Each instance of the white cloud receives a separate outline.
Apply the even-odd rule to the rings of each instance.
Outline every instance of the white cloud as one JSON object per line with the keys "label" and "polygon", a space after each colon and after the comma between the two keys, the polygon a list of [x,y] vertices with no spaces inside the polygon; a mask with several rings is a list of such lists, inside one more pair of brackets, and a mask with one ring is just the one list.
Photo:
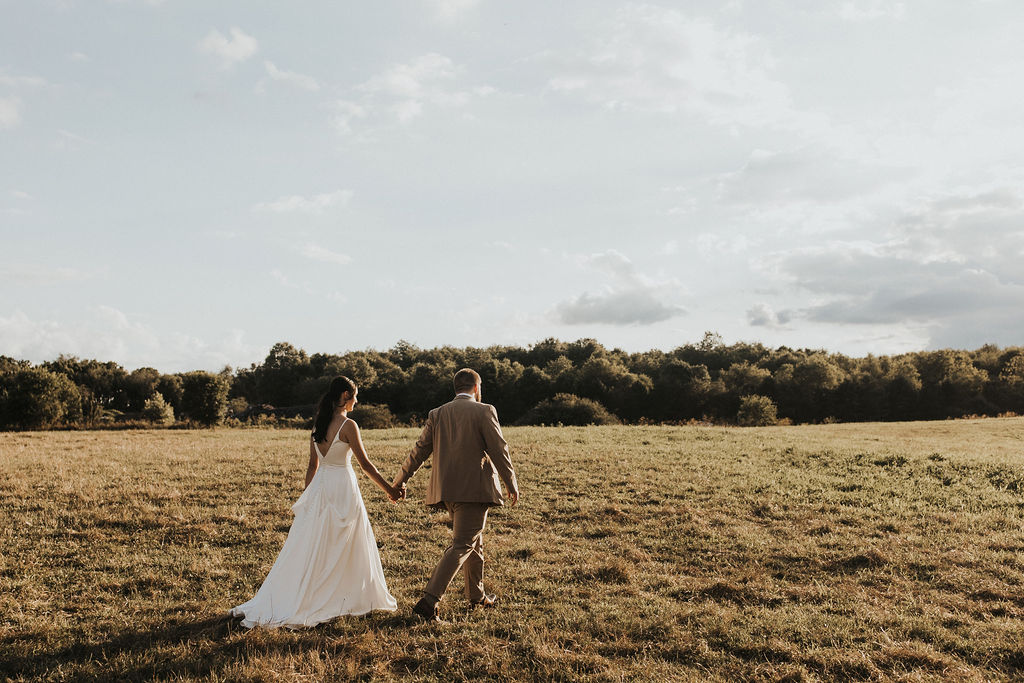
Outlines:
{"label": "white cloud", "polygon": [[258,52],[258,40],[236,27],[232,27],[230,31],[231,39],[216,30],[211,30],[203,40],[199,43],[198,47],[201,52],[220,58],[222,68],[229,68],[250,58]]}
{"label": "white cloud", "polygon": [[20,286],[41,286],[57,284],[70,281],[79,281],[89,279],[94,274],[79,269],[41,264],[17,263],[10,264],[0,264],[0,286],[7,284],[12,284]]}
{"label": "white cloud", "polygon": [[430,5],[438,19],[444,22],[451,22],[462,16],[469,11],[475,9],[479,4],[480,0],[427,0],[428,5]]}
{"label": "white cloud", "polygon": [[723,257],[733,256],[749,250],[754,244],[754,240],[744,234],[728,234],[702,233],[696,237],[697,250],[706,259],[719,259]]}
{"label": "white cloud", "polygon": [[271,79],[288,84],[301,89],[311,91],[318,91],[320,86],[316,79],[310,76],[294,72],[287,71],[279,68],[271,61],[267,60],[263,63],[266,70]]}
{"label": "white cloud", "polygon": [[[315,288],[308,280],[296,281],[278,269],[273,269],[270,273],[271,277],[280,285],[288,289],[296,290],[313,297],[326,297],[336,302],[342,303],[347,301],[347,297],[342,293],[338,291],[325,292],[322,287]],[[310,252],[309,257],[339,264],[347,263],[346,256],[313,246]],[[300,249],[301,253],[307,251],[307,249]]]}
{"label": "white cloud", "polygon": [[297,288],[300,286],[295,283],[282,272],[278,269],[273,269],[270,273],[271,277],[282,286],[290,288]]}
{"label": "white cloud", "polygon": [[82,52],[76,51],[68,54],[68,58],[72,61],[79,62],[85,62],[90,61],[90,57],[86,54]]}
{"label": "white cloud", "polygon": [[403,99],[419,99],[429,96],[438,82],[449,81],[454,78],[458,70],[450,58],[436,53],[429,53],[415,58],[408,63],[398,64],[371,78],[360,87],[367,92],[384,94]]}
{"label": "white cloud", "polygon": [[432,109],[463,108],[475,99],[489,97],[498,91],[494,87],[483,85],[461,88],[456,82],[463,69],[446,56],[435,53],[426,53],[407,62],[392,65],[354,88],[349,98],[336,101],[334,123],[340,134],[353,135],[353,123],[358,119],[365,119],[371,128],[391,124],[407,125],[423,116]]}
{"label": "white cloud", "polygon": [[225,338],[211,343],[184,333],[159,331],[147,324],[134,320],[118,309],[104,304],[87,309],[84,320],[73,323],[29,318],[21,309],[8,316],[0,316],[0,346],[6,355],[38,363],[56,358],[60,354],[115,361],[130,369],[143,366],[153,366],[164,372],[171,372],[200,369],[219,370],[225,365],[243,365],[259,359],[266,351],[243,342],[244,332],[232,329]]}
{"label": "white cloud", "polygon": [[391,110],[399,121],[404,124],[409,122],[421,115],[423,110],[423,106],[422,102],[415,100],[404,100],[398,102],[391,106]]}
{"label": "white cloud", "polygon": [[314,214],[320,214],[331,207],[347,205],[353,194],[351,190],[337,190],[332,192],[318,194],[310,196],[292,195],[282,197],[274,201],[256,204],[253,209],[260,212],[287,213],[296,212]]}
{"label": "white cloud", "polygon": [[680,307],[665,304],[652,292],[641,289],[616,290],[612,289],[593,294],[587,292],[556,305],[557,321],[567,325],[579,325],[594,324],[622,326],[627,325],[648,325],[663,321],[683,314],[685,310]]}
{"label": "white cloud", "polygon": [[609,282],[596,293],[586,292],[557,304],[554,311],[554,317],[557,322],[568,325],[599,324],[620,326],[635,325],[651,325],[686,313],[682,306],[664,302],[665,298],[678,298],[680,289],[673,281],[657,281],[640,274],[626,256],[615,250],[608,251],[577,258],[578,265],[601,272]]}
{"label": "white cloud", "polygon": [[14,96],[9,97],[0,97],[0,130],[13,128],[21,122],[21,112],[22,104],[20,98]]}
{"label": "white cloud", "polygon": [[776,311],[766,304],[760,303],[747,310],[747,321],[751,326],[760,327],[780,328],[786,325],[790,320],[793,314],[789,311]]}
{"label": "white cloud", "polygon": [[720,175],[717,181],[719,199],[730,204],[742,204],[759,206],[807,201],[825,204],[833,204],[838,201],[861,198],[902,174],[906,174],[905,170],[869,165],[857,159],[845,158],[837,151],[818,146],[804,146],[793,150],[781,151],[755,149],[738,171]]}
{"label": "white cloud", "polygon": [[330,250],[321,246],[309,243],[299,248],[299,253],[308,258],[315,260],[342,265],[350,264],[352,260],[350,256],[336,252]]}
{"label": "white cloud", "polygon": [[1015,191],[998,188],[974,192],[957,192],[938,197],[906,213],[891,225],[886,238],[827,242],[774,255],[775,270],[798,290],[812,295],[812,303],[791,315],[817,323],[906,327],[911,324],[928,329],[933,345],[976,346],[986,342],[1019,343],[1024,336],[1024,272],[1019,266],[1024,253],[1024,201]]}
{"label": "white cloud", "polygon": [[551,90],[607,108],[674,114],[691,114],[717,124],[780,125],[791,126],[801,117],[792,109],[788,87],[772,75],[774,59],[767,47],[754,36],[719,26],[707,19],[690,17],[678,10],[648,5],[632,5],[618,12],[615,20],[597,32],[588,51],[571,53],[548,53],[542,57],[550,74],[547,85]]}
{"label": "white cloud", "polygon": [[54,144],[55,148],[71,150],[80,148],[84,146],[96,144],[94,140],[85,137],[64,129],[59,129],[57,132],[58,136]]}
{"label": "white cloud", "polygon": [[904,2],[894,2],[890,0],[857,0],[843,2],[839,11],[840,16],[844,21],[859,22],[870,21],[880,19],[903,19],[906,15],[906,6]]}
{"label": "white cloud", "polygon": [[[22,121],[22,115],[24,103],[17,91],[0,97],[0,130],[10,129],[19,125]],[[1,67],[0,68],[0,86],[13,91],[39,90],[50,87],[51,83],[40,77],[34,76],[16,75]]]}
{"label": "white cloud", "polygon": [[45,79],[35,76],[26,76],[14,75],[10,73],[5,69],[0,68],[0,86],[11,88],[43,88],[50,85]]}
{"label": "white cloud", "polygon": [[353,131],[352,122],[356,119],[361,119],[366,117],[367,113],[364,107],[356,103],[344,100],[338,100],[334,106],[335,110],[334,123],[335,129],[344,136],[352,135]]}

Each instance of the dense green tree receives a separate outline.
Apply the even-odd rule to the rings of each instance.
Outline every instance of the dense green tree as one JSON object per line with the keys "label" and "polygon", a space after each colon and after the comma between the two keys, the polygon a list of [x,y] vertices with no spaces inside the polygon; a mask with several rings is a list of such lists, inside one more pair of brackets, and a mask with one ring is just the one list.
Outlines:
{"label": "dense green tree", "polygon": [[32,429],[45,428],[81,421],[81,407],[79,389],[65,376],[40,367],[34,368],[30,367],[0,375],[0,423],[6,429]]}
{"label": "dense green tree", "polygon": [[924,353],[916,355],[917,365],[922,381],[922,395],[921,400],[925,418],[937,418],[984,412],[987,407],[982,396],[982,392],[988,379],[988,372],[974,366],[967,352],[945,349],[937,351]]}
{"label": "dense green tree", "polygon": [[309,358],[304,350],[296,348],[288,342],[280,342],[273,345],[262,365],[256,370],[256,383],[261,402],[276,406],[291,406],[299,403],[297,392],[300,382],[310,376]]}
{"label": "dense green tree", "polygon": [[567,344],[565,354],[575,365],[580,366],[593,357],[600,357],[605,355],[605,349],[600,343],[593,339],[588,338],[579,340]]}
{"label": "dense green tree", "polygon": [[480,374],[485,395],[484,401],[495,405],[501,415],[508,411],[514,411],[518,406],[516,394],[519,381],[522,376],[524,369],[520,363],[511,361],[506,358],[495,357],[488,349],[466,355],[458,365],[462,367],[471,367]]}
{"label": "dense green tree", "polygon": [[[726,344],[716,333],[707,333],[701,341],[665,352],[658,350],[635,353],[606,348],[592,338],[566,342],[548,338],[531,346],[443,347],[423,349],[403,340],[388,350],[309,355],[285,341],[274,345],[264,361],[234,372],[228,366],[215,376],[221,385],[229,385],[236,408],[233,416],[245,420],[267,404],[291,415],[311,417],[317,399],[335,375],[349,375],[360,387],[360,401],[388,411],[400,421],[419,423],[427,411],[452,397],[451,377],[459,367],[474,367],[483,377],[485,400],[498,406],[504,422],[516,421],[545,401],[561,394],[594,401],[625,420],[683,421],[699,417],[733,423],[745,396],[763,396],[777,407],[777,416],[795,421],[909,419],[1024,411],[1024,349],[987,345],[974,351],[939,350],[878,357],[853,358],[816,349],[766,348],[759,344]],[[176,414],[200,423],[216,423],[224,412],[201,407],[202,385],[193,374],[162,375],[150,367],[129,372],[115,363],[61,356],[36,368],[29,363],[0,355],[0,404],[4,406],[4,426],[12,428],[11,410],[21,410],[19,424],[97,424],[101,418],[130,419],[157,391]],[[21,371],[39,369],[69,380],[63,390],[68,408],[62,412],[40,409],[40,415],[26,423],[14,379]],[[48,392],[42,383],[26,392]]]}
{"label": "dense green tree", "polygon": [[31,363],[24,360],[18,360],[4,355],[0,355],[0,376],[17,372],[31,367]]}
{"label": "dense green tree", "polygon": [[1018,353],[1005,360],[998,374],[999,389],[996,393],[997,399],[999,399],[1003,410],[1020,414],[1024,413],[1024,353]]}
{"label": "dense green tree", "polygon": [[542,368],[552,361],[559,357],[567,357],[567,344],[556,339],[552,338],[548,338],[529,347],[521,361],[526,367],[533,366]]}
{"label": "dense green tree", "polygon": [[167,403],[172,407],[176,414],[180,413],[182,409],[182,401],[184,393],[182,379],[179,375],[170,375],[166,374],[161,376],[156,386],[156,391],[162,395]]}
{"label": "dense green tree", "polygon": [[629,371],[628,367],[606,357],[591,357],[581,366],[576,374],[576,395],[597,400],[618,415],[631,419],[640,417],[646,404],[646,398],[653,388],[653,381],[645,375],[638,375]]}
{"label": "dense green tree", "polygon": [[544,365],[543,370],[544,374],[551,379],[551,386],[549,389],[549,395],[556,393],[571,393],[575,384],[576,369],[573,363],[567,356],[561,355],[551,360]]}
{"label": "dense green tree", "polygon": [[782,413],[800,422],[814,421],[835,417],[834,391],[842,384],[846,376],[844,372],[834,359],[823,353],[813,353],[802,358],[793,366],[786,365],[780,368],[775,377],[779,404]]}
{"label": "dense green tree", "polygon": [[694,365],[686,361],[672,358],[663,365],[655,383],[656,414],[649,417],[666,420],[680,420],[698,418],[703,415],[707,399],[711,389],[711,378],[707,367],[703,365]]}
{"label": "dense green tree", "polygon": [[510,400],[509,414],[507,419],[511,422],[515,422],[521,417],[532,407],[550,395],[549,391],[553,383],[550,377],[542,370],[534,366],[529,366],[524,369],[515,386],[515,391]]}
{"label": "dense green tree", "polygon": [[105,408],[115,408],[122,411],[126,408],[125,391],[128,373],[117,363],[78,358],[73,356],[60,355],[56,360],[42,363],[41,367],[55,373],[68,377],[75,385],[88,388],[95,401]]}
{"label": "dense green tree", "polygon": [[416,363],[420,361],[421,351],[417,346],[405,340],[399,340],[393,348],[389,350],[388,355],[389,359],[404,370],[411,368]]}
{"label": "dense green tree", "polygon": [[222,421],[226,413],[227,407],[228,385],[221,376],[203,371],[193,371],[181,375],[183,391],[182,404],[182,411],[187,418],[201,425],[208,426],[214,426]]}
{"label": "dense green tree", "polygon": [[436,365],[423,362],[418,362],[409,369],[405,386],[405,399],[402,404],[405,411],[421,417],[432,408],[451,399],[453,392],[452,378],[458,369],[454,363],[443,365]]}
{"label": "dense green tree", "polygon": [[833,416],[843,421],[863,421],[884,419],[885,411],[885,386],[884,373],[880,359],[871,355],[862,359],[851,359],[837,356],[834,361],[844,374],[844,379],[835,390],[833,397]]}
{"label": "dense green tree", "polygon": [[722,372],[721,378],[727,390],[738,395],[753,395],[762,389],[771,378],[771,372],[764,368],[755,365],[747,361],[743,361],[738,363],[734,363]]}
{"label": "dense green tree", "polygon": [[122,394],[124,405],[124,410],[135,412],[141,411],[148,400],[157,392],[157,388],[160,381],[161,375],[156,369],[149,367],[143,367],[129,373],[123,380],[124,390]]}

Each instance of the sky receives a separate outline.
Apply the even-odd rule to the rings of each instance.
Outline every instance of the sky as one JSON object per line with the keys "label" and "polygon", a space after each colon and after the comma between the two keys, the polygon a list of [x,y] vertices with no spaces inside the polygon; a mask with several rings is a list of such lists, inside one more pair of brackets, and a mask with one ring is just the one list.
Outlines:
{"label": "sky", "polygon": [[372,3],[160,0],[0,0],[0,354],[41,362],[62,353],[172,371],[249,366],[281,340],[323,354],[389,348],[402,339],[427,349],[592,338],[611,348],[671,350],[715,330],[726,340],[825,349],[857,356],[1024,343],[1024,40],[1024,6],[1016,0],[757,0],[636,3],[606,1],[376,0]]}

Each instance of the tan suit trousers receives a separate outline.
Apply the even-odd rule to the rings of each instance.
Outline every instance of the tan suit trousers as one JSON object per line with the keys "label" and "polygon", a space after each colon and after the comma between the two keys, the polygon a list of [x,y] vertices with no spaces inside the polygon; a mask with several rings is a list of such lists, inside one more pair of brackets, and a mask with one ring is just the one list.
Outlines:
{"label": "tan suit trousers", "polygon": [[473,603],[484,598],[484,588],[482,579],[484,561],[482,537],[490,504],[484,503],[454,502],[444,502],[452,518],[453,544],[448,548],[435,568],[424,592],[436,602],[440,600],[451,581],[461,568],[465,578],[465,593],[468,600]]}

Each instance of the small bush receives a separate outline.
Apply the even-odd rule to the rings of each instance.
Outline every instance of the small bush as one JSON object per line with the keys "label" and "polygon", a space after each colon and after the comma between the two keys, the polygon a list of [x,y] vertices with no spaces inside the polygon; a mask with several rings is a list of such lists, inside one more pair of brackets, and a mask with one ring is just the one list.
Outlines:
{"label": "small bush", "polygon": [[152,397],[146,400],[142,412],[143,418],[156,424],[169,425],[174,423],[175,417],[173,407],[165,401],[164,397],[159,392],[155,392]]}
{"label": "small bush", "polygon": [[365,404],[358,404],[351,414],[352,419],[355,420],[362,429],[381,429],[394,427],[396,423],[395,417],[387,405]]}
{"label": "small bush", "polygon": [[251,408],[247,400],[241,397],[237,397],[229,400],[227,404],[227,417],[235,420],[236,422],[248,414]]}
{"label": "small bush", "polygon": [[768,397],[760,395],[748,395],[742,397],[737,415],[737,423],[741,426],[766,426],[778,424],[777,408],[774,402]]}
{"label": "small bush", "polygon": [[545,399],[536,405],[521,418],[518,423],[524,425],[555,425],[578,426],[619,424],[619,420],[603,406],[596,401],[571,394],[560,393],[549,399]]}

